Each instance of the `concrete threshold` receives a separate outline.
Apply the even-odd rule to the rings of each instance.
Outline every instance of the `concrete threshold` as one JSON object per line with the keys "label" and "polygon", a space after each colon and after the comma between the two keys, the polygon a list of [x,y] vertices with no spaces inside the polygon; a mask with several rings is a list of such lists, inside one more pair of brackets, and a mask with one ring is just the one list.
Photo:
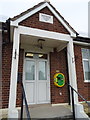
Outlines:
{"label": "concrete threshold", "polygon": [[[59,118],[63,119],[67,119],[71,120],[72,116],[71,109],[69,105],[63,105],[53,106],[50,104],[42,104],[38,105],[30,105],[29,107],[30,115],[32,119],[53,119],[57,118],[55,119]],[[24,106],[24,112],[23,117],[26,118],[26,111]]]}

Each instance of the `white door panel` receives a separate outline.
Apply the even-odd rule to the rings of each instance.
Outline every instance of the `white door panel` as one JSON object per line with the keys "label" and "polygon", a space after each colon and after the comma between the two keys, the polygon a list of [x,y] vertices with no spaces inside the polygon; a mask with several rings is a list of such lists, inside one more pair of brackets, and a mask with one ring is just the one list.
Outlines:
{"label": "white door panel", "polygon": [[50,83],[48,75],[49,70],[48,72],[48,69],[47,60],[35,59],[26,59],[25,62],[25,87],[26,93],[28,104],[36,104],[45,103],[49,103],[50,101]]}
{"label": "white door panel", "polygon": [[47,83],[42,82],[38,84],[38,102],[46,102],[47,100]]}
{"label": "white door panel", "polygon": [[27,102],[30,103],[35,103],[35,88],[34,90],[35,86],[34,88],[35,84],[35,83],[32,82],[32,83],[27,82],[26,85],[26,92],[25,90],[26,94]]}

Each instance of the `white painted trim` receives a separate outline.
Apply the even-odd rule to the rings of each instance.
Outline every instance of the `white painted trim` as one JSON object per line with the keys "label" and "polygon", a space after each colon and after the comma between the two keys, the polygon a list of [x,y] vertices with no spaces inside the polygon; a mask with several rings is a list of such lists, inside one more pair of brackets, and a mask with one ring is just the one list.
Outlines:
{"label": "white painted trim", "polygon": [[31,16],[45,7],[46,7],[46,3],[44,4],[43,4],[35,9],[26,14],[22,16],[16,20],[15,21],[11,21],[11,25],[14,26],[18,26],[18,23]]}
{"label": "white painted trim", "polygon": [[51,104],[51,91],[50,78],[50,53],[48,53],[48,63],[47,61],[48,65],[48,73],[49,85],[50,89],[49,90],[50,94],[49,92],[50,97],[49,95],[50,99],[49,98]]}
{"label": "white painted trim", "polygon": [[50,10],[55,16],[62,24],[69,32],[70,33],[72,37],[76,37],[76,34],[74,30],[67,25],[65,21],[64,21],[62,17],[60,17],[52,7],[46,2],[47,3],[45,3],[33,10],[26,14],[22,16],[16,20],[15,21],[11,21],[11,25],[16,26],[18,26],[19,22],[20,22],[34,14],[42,9],[42,8],[47,7],[50,9]]}
{"label": "white painted trim", "polygon": [[90,43],[82,42],[77,41],[73,41],[74,45],[75,44],[81,45],[90,46]]}
{"label": "white painted trim", "polygon": [[68,41],[72,38],[70,37],[72,36],[65,34],[54,32],[43,30],[38,29],[34,28],[30,28],[22,26],[19,26],[19,30],[20,34],[26,35],[30,35],[40,37],[53,39],[62,41],[63,42],[70,42]]}
{"label": "white painted trim", "polygon": [[[90,59],[85,58],[87,59],[83,58],[83,57],[82,55],[82,59],[83,69],[84,79],[84,83],[90,83],[90,80],[86,80],[85,77],[85,72],[84,61],[88,61],[89,63],[89,68],[90,66]],[[83,48],[82,46],[81,51],[82,54],[82,49],[88,49],[89,51],[89,48]],[[90,57],[89,56],[89,58],[90,58]]]}
{"label": "white painted trim", "polygon": [[68,103],[61,103],[57,104],[52,104],[52,107],[57,106],[62,106],[60,105],[64,106],[62,105],[68,105]]}
{"label": "white painted trim", "polygon": [[[53,16],[47,14],[41,13],[39,13],[39,21],[42,22],[53,24]],[[45,20],[45,18],[46,18],[46,19]],[[48,19],[47,20],[47,18],[48,18]]]}
{"label": "white painted trim", "polygon": [[[13,37],[14,40],[13,45],[12,60],[11,71],[10,86],[9,101],[9,105],[8,118],[18,118],[18,111],[16,109],[16,102],[17,88],[17,82],[18,68],[19,53],[19,47],[20,39],[20,35],[17,27],[16,29],[15,27],[14,32],[14,39]],[[16,59],[15,56],[15,50],[16,52]]]}
{"label": "white painted trim", "polygon": [[76,37],[76,34],[65,22],[56,12],[47,2],[47,6],[50,10],[55,16],[62,24],[68,31],[71,35],[72,37]]}
{"label": "white painted trim", "polygon": [[84,83],[90,83],[90,80],[84,80]]}
{"label": "white painted trim", "polygon": [[22,79],[24,88],[25,90],[25,50],[24,50],[23,63],[23,81]]}
{"label": "white painted trim", "polygon": [[[67,45],[67,54],[68,64],[69,78],[69,82],[72,87],[77,91],[77,85],[76,72],[75,61],[74,52],[73,39],[71,39]],[[75,92],[74,96],[74,100],[76,101],[74,101],[76,105],[78,102],[78,96]],[[71,90],[70,93],[70,98],[72,98],[71,95]],[[71,103],[72,105],[72,102]]]}
{"label": "white painted trim", "polygon": [[[47,77],[48,82],[46,83],[49,83],[49,92],[50,90],[50,65],[49,61],[50,63],[49,58],[49,53],[47,52],[44,53],[48,55],[48,58],[46,59],[39,59],[29,58],[25,58],[25,52],[30,52],[25,49],[24,52],[24,57],[23,70],[23,79],[24,89],[25,87],[25,64],[26,60],[30,60],[39,61],[43,61],[41,60],[46,61],[47,61],[47,74],[48,72]],[[51,103],[51,97],[50,98],[47,102],[36,103],[38,102],[34,103],[28,103],[28,105],[41,104]],[[50,94],[52,93],[50,91],[49,96],[51,96]],[[38,51],[37,50],[37,52],[38,52]],[[40,52],[39,51],[39,53],[40,53]],[[36,74],[36,71],[35,72]],[[38,78],[38,77],[37,76],[37,78]]]}

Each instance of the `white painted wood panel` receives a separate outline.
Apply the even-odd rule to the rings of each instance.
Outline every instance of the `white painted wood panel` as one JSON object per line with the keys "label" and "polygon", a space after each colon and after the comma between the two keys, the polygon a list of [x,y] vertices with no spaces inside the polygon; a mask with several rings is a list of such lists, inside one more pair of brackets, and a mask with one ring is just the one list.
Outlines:
{"label": "white painted wood panel", "polygon": [[47,83],[45,82],[40,82],[38,85],[38,102],[46,102],[47,100]]}
{"label": "white painted wood panel", "polygon": [[25,90],[26,94],[27,102],[30,103],[35,103],[35,83],[31,82],[33,83],[29,82],[27,82],[26,85],[26,92]]}

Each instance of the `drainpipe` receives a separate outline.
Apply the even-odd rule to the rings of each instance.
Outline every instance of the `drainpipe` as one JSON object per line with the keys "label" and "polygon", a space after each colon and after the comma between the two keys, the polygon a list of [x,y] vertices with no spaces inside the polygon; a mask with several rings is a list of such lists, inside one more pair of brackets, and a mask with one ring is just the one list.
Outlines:
{"label": "drainpipe", "polygon": [[10,40],[11,36],[10,38],[11,34],[10,29],[10,17],[7,21],[6,19],[6,24],[8,37],[8,41],[10,44],[11,38]]}
{"label": "drainpipe", "polygon": [[[2,23],[1,23],[1,30],[0,30],[0,109],[2,109]],[[2,116],[2,113],[0,112],[0,118]],[[1,118],[0,119],[1,119]]]}

